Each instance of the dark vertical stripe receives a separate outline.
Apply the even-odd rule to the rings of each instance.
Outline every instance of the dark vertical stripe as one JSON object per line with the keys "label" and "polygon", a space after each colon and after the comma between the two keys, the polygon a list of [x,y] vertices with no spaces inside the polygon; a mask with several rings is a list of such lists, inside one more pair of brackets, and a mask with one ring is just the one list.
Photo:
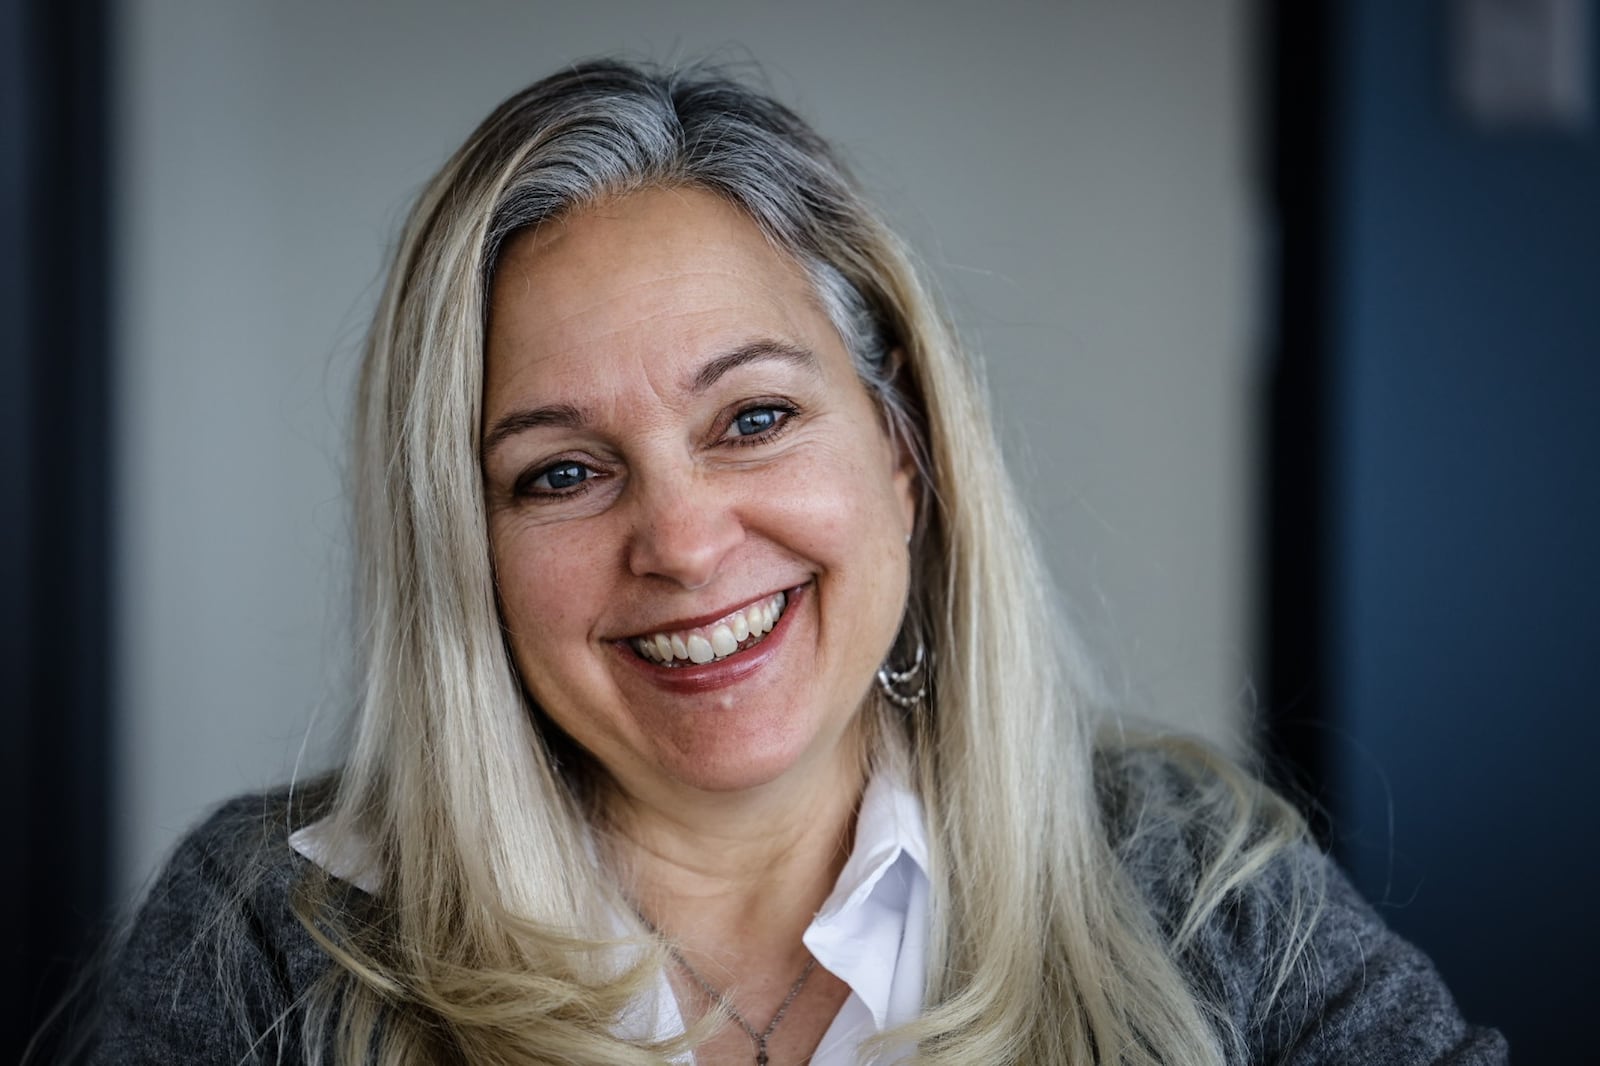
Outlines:
{"label": "dark vertical stripe", "polygon": [[0,64],[5,114],[0,142],[4,262],[0,276],[0,327],[5,347],[0,379],[5,504],[0,665],[8,709],[4,725],[5,853],[20,859],[7,881],[5,1035],[0,1055],[16,1062],[29,1035],[81,967],[84,950],[97,939],[107,899],[109,870],[107,833],[110,629],[109,565],[112,482],[108,385],[107,20],[102,0],[10,0],[0,6]]}
{"label": "dark vertical stripe", "polygon": [[[1265,664],[1262,704],[1263,739],[1280,782],[1303,799],[1319,804],[1325,797],[1330,688],[1325,657],[1325,577],[1328,553],[1327,369],[1332,335],[1329,190],[1335,36],[1328,3],[1318,0],[1282,4],[1264,0],[1259,6],[1260,125],[1264,142],[1261,179],[1268,197],[1276,267],[1267,296],[1271,344],[1259,433],[1264,558],[1257,609],[1260,657]],[[1320,835],[1327,825],[1313,817]]]}

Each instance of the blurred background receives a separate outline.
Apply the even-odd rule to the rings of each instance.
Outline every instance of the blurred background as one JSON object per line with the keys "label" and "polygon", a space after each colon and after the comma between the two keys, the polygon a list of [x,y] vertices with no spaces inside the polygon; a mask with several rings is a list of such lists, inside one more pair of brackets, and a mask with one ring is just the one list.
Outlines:
{"label": "blurred background", "polygon": [[387,248],[420,185],[500,98],[575,58],[604,53],[759,64],[760,77],[843,149],[888,215],[918,249],[988,374],[1009,463],[1034,507],[1057,581],[1120,700],[1136,714],[1264,758],[1387,921],[1431,953],[1471,1018],[1506,1030],[1522,1063],[1575,1058],[1587,984],[1577,962],[1600,953],[1591,764],[1600,748],[1600,572],[1600,150],[1595,131],[1597,22],[1589,0],[886,2],[236,2],[0,0],[0,665],[5,851],[15,859],[0,919],[9,953],[2,1055],[11,1060],[93,943],[145,884],[178,834],[224,797],[332,764],[348,703],[348,556],[342,484],[348,390]]}

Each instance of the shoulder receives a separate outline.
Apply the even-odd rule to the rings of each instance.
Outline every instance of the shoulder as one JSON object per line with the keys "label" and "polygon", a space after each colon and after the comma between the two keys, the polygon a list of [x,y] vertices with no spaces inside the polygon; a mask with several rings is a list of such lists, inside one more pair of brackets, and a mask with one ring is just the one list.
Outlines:
{"label": "shoulder", "polygon": [[183,837],[151,887],[103,976],[95,1061],[114,1062],[248,1060],[252,1054],[281,1053],[287,1036],[282,1022],[290,1008],[326,969],[328,959],[294,912],[294,892],[310,866],[288,846],[289,833],[306,817],[315,797],[280,791],[238,797],[225,803]]}
{"label": "shoulder", "polygon": [[182,837],[148,893],[144,908],[159,905],[163,897],[191,894],[205,896],[214,892],[250,886],[258,894],[291,881],[300,861],[288,844],[289,834],[306,820],[305,805],[284,789],[235,797],[220,805]]}
{"label": "shoulder", "polygon": [[290,847],[289,836],[316,810],[316,799],[284,790],[235,797],[220,806],[182,838],[148,892],[139,912],[130,946],[141,940],[160,939],[161,932],[171,926],[195,932],[196,917],[204,914],[212,925],[240,919],[256,925],[258,935],[282,934],[300,926],[290,908],[293,889],[307,871],[308,863]]}
{"label": "shoulder", "polygon": [[1462,1019],[1442,979],[1425,955],[1391,931],[1309,836],[1293,806],[1225,757],[1191,743],[1162,741],[1104,746],[1096,756],[1096,785],[1106,837],[1121,870],[1147,907],[1190,985],[1233,1025],[1243,1059],[1294,1064],[1390,1062],[1489,1064],[1506,1062],[1505,1042],[1493,1031],[1473,1028]]}
{"label": "shoulder", "polygon": [[1245,855],[1259,856],[1305,840],[1303,824],[1293,807],[1224,756],[1198,743],[1172,739],[1151,739],[1100,744],[1095,754],[1095,786],[1105,836],[1123,871],[1146,898],[1167,934],[1175,936],[1203,888],[1207,872]]}
{"label": "shoulder", "polygon": [[1142,834],[1155,830],[1178,831],[1186,820],[1182,813],[1193,808],[1194,800],[1215,781],[1221,760],[1198,744],[1158,739],[1118,740],[1098,743],[1094,758],[1095,787],[1109,839],[1116,845],[1126,845]]}

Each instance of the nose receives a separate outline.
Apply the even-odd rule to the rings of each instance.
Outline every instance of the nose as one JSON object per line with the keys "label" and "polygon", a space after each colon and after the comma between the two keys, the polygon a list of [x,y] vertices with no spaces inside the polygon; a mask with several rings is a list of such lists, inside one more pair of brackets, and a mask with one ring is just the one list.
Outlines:
{"label": "nose", "polygon": [[628,567],[635,576],[665,578],[686,589],[697,589],[712,582],[727,555],[744,539],[744,528],[733,499],[724,487],[713,484],[712,480],[686,471],[683,475],[640,478],[635,484],[638,490],[628,551]]}

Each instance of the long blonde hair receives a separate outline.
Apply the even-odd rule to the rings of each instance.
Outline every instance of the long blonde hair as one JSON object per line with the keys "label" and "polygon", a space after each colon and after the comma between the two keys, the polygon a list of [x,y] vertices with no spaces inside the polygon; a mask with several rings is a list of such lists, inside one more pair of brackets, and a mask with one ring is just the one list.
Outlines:
{"label": "long blonde hair", "polygon": [[1204,920],[1301,829],[1288,807],[1225,766],[1206,777],[1208,856],[1178,929],[1163,932],[1124,870],[1103,826],[1095,783],[1095,711],[1088,665],[1062,622],[991,428],[982,385],[899,242],[866,203],[833,152],[793,113],[761,93],[706,68],[665,72],[607,61],[576,65],[506,100],[424,190],[402,235],[367,344],[359,388],[354,473],[364,684],[348,757],[328,810],[332,836],[356,842],[373,858],[378,891],[358,907],[319,873],[297,891],[300,918],[336,961],[304,1017],[307,1048],[342,1062],[655,1062],[687,1045],[631,1042],[616,1033],[626,1008],[658,978],[663,954],[646,938],[619,938],[614,916],[628,910],[587,849],[582,785],[564,742],[521,690],[501,634],[489,556],[478,454],[487,294],[500,249],[512,234],[604,198],[651,186],[694,185],[726,197],[804,268],[894,432],[915,454],[923,482],[905,641],[921,637],[933,651],[928,700],[910,713],[870,697],[879,742],[902,753],[927,813],[933,871],[931,940],[922,1019],[886,1039],[913,1041],[921,1063],[1218,1064],[1240,1038],[1173,961]]}

